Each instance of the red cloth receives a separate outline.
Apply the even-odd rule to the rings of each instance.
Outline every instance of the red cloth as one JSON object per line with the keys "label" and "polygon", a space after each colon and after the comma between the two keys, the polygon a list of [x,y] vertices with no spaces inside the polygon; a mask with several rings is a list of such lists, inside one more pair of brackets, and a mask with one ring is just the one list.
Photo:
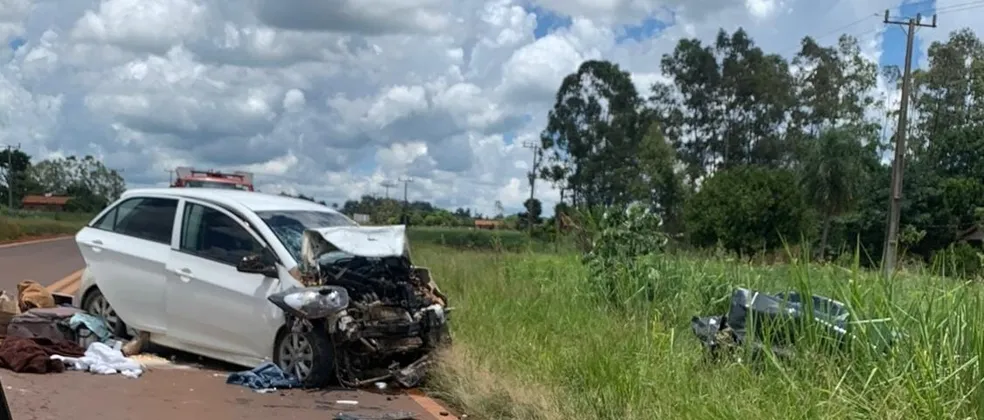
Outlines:
{"label": "red cloth", "polygon": [[43,337],[28,338],[24,337],[6,337],[0,345],[0,367],[16,372],[29,373],[55,373],[65,371],[64,362],[57,360],[52,360],[49,356],[56,355],[71,357],[82,357],[85,350],[74,342],[62,340],[56,341]]}

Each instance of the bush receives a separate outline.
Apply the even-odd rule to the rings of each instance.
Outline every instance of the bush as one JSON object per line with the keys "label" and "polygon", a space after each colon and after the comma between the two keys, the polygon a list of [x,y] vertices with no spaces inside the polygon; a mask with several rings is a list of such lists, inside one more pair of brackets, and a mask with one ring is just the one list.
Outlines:
{"label": "bush", "polygon": [[667,236],[660,229],[662,223],[661,218],[641,205],[633,205],[626,208],[615,207],[604,213],[600,219],[597,232],[592,241],[590,250],[584,254],[583,260],[586,264],[593,279],[610,301],[619,303],[643,290],[651,298],[653,285],[649,282],[639,284],[626,280],[635,279],[649,279],[649,276],[641,275],[640,271],[648,271],[638,264],[640,257],[662,252],[667,243]]}
{"label": "bush", "polygon": [[809,208],[796,182],[796,177],[793,171],[752,166],[742,166],[718,172],[703,182],[700,189],[688,203],[685,212],[685,222],[690,242],[701,247],[711,247],[719,244],[729,250],[746,255],[760,251],[777,249],[783,245],[783,241],[798,243],[801,235],[808,234],[811,226]]}
{"label": "bush", "polygon": [[932,258],[932,263],[933,271],[943,276],[970,279],[974,279],[979,278],[982,274],[982,260],[984,256],[979,249],[965,243],[958,244],[952,244],[946,248],[935,253]]}

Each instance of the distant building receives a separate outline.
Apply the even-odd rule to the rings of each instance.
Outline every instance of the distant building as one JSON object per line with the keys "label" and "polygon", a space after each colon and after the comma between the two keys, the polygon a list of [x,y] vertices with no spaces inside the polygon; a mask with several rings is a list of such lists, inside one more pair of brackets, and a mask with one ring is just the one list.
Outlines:
{"label": "distant building", "polygon": [[501,228],[503,221],[498,220],[474,219],[474,227],[478,229],[488,229],[492,230]]}
{"label": "distant building", "polygon": [[22,208],[26,210],[45,211],[64,211],[66,205],[72,198],[68,196],[57,196],[50,194],[46,194],[44,195],[29,195],[24,197],[22,201]]}
{"label": "distant building", "polygon": [[366,214],[362,214],[356,213],[354,214],[353,215],[353,220],[358,223],[368,223],[370,220],[370,216]]}
{"label": "distant building", "polygon": [[975,225],[957,234],[956,242],[961,243],[966,243],[977,246],[981,246],[984,242],[984,229],[981,229],[981,226]]}

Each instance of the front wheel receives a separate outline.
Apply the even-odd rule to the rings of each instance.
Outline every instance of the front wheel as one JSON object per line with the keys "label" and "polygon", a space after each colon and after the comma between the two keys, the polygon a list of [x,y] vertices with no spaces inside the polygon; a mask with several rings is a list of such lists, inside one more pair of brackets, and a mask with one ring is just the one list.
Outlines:
{"label": "front wheel", "polygon": [[328,383],[335,373],[334,354],[331,344],[323,329],[315,327],[298,331],[293,331],[289,328],[279,335],[274,346],[274,363],[286,373],[295,376],[304,387],[319,387]]}

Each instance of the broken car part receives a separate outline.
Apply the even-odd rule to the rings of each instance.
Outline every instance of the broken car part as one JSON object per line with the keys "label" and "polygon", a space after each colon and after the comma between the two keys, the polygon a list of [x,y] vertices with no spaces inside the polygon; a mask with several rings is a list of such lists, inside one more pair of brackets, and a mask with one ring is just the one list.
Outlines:
{"label": "broken car part", "polygon": [[814,295],[807,298],[796,292],[788,292],[771,295],[744,288],[736,288],[732,294],[728,313],[721,316],[693,316],[691,323],[692,331],[715,359],[723,351],[729,351],[744,345],[750,346],[753,351],[761,350],[767,346],[777,355],[789,357],[793,355],[791,347],[803,331],[804,321],[810,322],[820,330],[823,337],[833,340],[834,347],[842,347],[850,341],[860,338],[855,329],[860,323],[875,327],[868,330],[864,336],[870,345],[879,350],[884,350],[898,339],[896,333],[879,327],[885,325],[887,319],[871,320],[854,320],[844,303],[822,296]]}
{"label": "broken car part", "polygon": [[450,342],[447,324],[447,299],[432,280],[428,269],[411,265],[404,225],[377,227],[338,227],[308,230],[304,233],[302,249],[303,280],[308,287],[289,290],[271,296],[269,300],[285,311],[288,328],[275,348],[276,362],[287,372],[303,378],[306,386],[320,386],[332,373],[343,386],[358,387],[381,381],[392,380],[405,387],[417,386],[423,379],[433,351]]}

